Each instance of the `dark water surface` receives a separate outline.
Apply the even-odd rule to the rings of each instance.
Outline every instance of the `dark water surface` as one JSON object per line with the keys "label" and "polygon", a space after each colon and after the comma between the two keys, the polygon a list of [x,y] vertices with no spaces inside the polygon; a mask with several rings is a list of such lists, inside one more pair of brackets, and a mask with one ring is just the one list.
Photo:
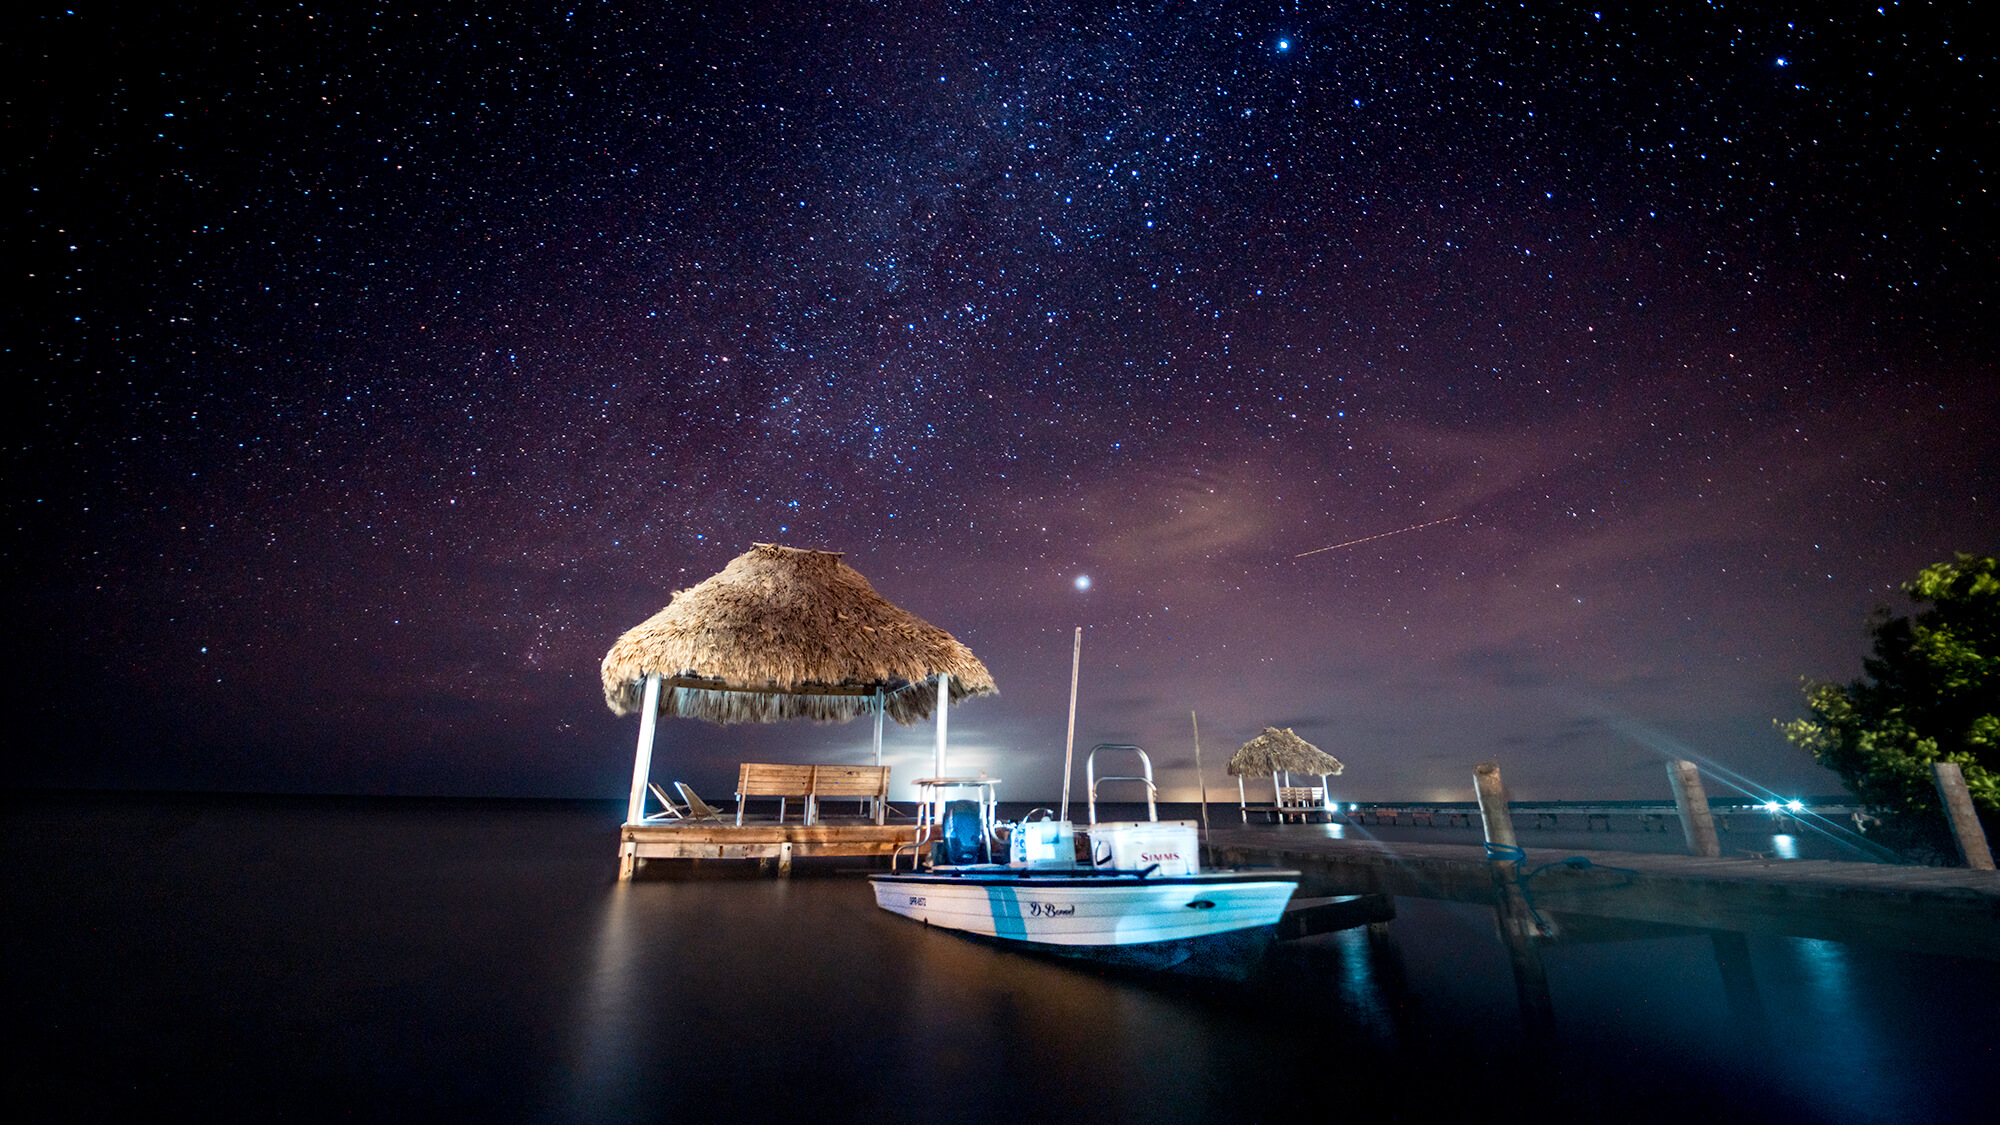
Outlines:
{"label": "dark water surface", "polygon": [[[970,942],[877,911],[860,875],[815,869],[790,879],[682,878],[666,864],[631,886],[613,882],[618,803],[15,794],[5,804],[8,1119],[46,1122],[194,1116],[227,1120],[736,1121],[1267,1121],[1315,1119],[1522,1120],[1853,1122],[1989,1119],[2000,1062],[2000,965],[1796,939],[1749,937],[1758,1011],[1733,1015],[1708,936],[1548,947],[1556,1030],[1550,1042],[1527,1039],[1490,911],[1405,899],[1386,939],[1354,930],[1280,945],[1258,978],[1241,986],[1111,977]],[[1598,832],[1589,847],[1631,847],[1637,839]],[[1450,840],[1458,833],[1405,828],[1409,839]]]}

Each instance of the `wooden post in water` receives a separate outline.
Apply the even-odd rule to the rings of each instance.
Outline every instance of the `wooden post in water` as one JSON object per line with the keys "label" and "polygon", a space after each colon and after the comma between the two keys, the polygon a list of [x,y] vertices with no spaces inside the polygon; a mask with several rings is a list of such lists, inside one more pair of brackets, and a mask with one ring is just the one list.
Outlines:
{"label": "wooden post in water", "polygon": [[1508,951],[1522,1017],[1530,1034],[1542,1038],[1553,1032],[1553,1011],[1546,972],[1536,942],[1542,931],[1527,901],[1521,878],[1521,855],[1508,810],[1508,798],[1497,763],[1487,762],[1475,768],[1475,787],[1482,817],[1495,894],[1495,913],[1500,935]]}
{"label": "wooden post in water", "polygon": [[1718,836],[1696,763],[1684,760],[1673,760],[1666,763],[1687,845],[1691,855],[1717,859],[1721,854]]}
{"label": "wooden post in water", "polygon": [[1971,800],[1960,765],[1954,762],[1940,761],[1933,764],[1937,787],[1955,839],[1967,867],[1976,870],[1995,870],[1995,864],[1981,825]]}
{"label": "wooden post in water", "polygon": [[1475,771],[1475,788],[1484,826],[1485,839],[1488,844],[1506,848],[1519,848],[1508,808],[1508,797],[1496,763],[1489,762],[1478,766]]}

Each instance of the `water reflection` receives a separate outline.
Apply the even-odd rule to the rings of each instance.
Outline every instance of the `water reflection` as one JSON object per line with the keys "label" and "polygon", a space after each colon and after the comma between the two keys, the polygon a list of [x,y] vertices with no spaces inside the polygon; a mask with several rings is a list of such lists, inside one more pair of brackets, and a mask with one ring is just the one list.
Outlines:
{"label": "water reflection", "polygon": [[1772,837],[1773,854],[1777,857],[1782,859],[1795,860],[1799,858],[1798,837],[1788,834],[1777,834]]}
{"label": "water reflection", "polygon": [[1788,1051],[1787,1079],[1807,1097],[1832,1106],[1893,1105],[1925,1094],[1909,1087],[1918,1075],[1893,1064],[1899,1051],[1874,1034],[1875,1021],[1857,993],[1852,964],[1853,950],[1839,943],[1802,938],[1782,940],[1781,946],[1799,1010],[1796,1018],[1787,1023],[1783,1037]]}
{"label": "water reflection", "polygon": [[638,1059],[643,1055],[642,982],[637,962],[632,922],[634,887],[626,881],[616,882],[605,900],[592,949],[590,966],[583,983],[577,1029],[569,1053],[568,1080],[551,1115],[556,1120],[629,1120],[636,1117],[634,1099],[639,1083]]}
{"label": "water reflection", "polygon": [[1116,974],[984,944],[886,915],[852,878],[625,884],[607,890],[577,987],[560,1070],[539,1116],[549,1120],[669,1120],[692,1099],[714,1105],[715,1091],[744,1120],[786,1116],[803,1082],[845,1117],[904,1117],[917,1105],[952,1120],[1042,1120],[1112,1113],[1162,1119],[1240,1118],[1245,1106],[1296,1107],[1297,1088],[1266,1088],[1271,1067],[1306,1067],[1326,1049],[1393,1059],[1414,1010],[1400,953],[1386,931],[1357,929],[1287,944],[1265,975],[1244,986]]}
{"label": "water reflection", "polygon": [[[1542,948],[1556,1008],[1555,1050],[1525,1051],[1507,957],[1488,905],[1404,899],[1386,935],[1356,930],[1279,944],[1261,976],[1241,986],[1117,977],[978,945],[880,912],[860,878],[737,879],[727,864],[694,880],[612,884],[610,863],[621,806],[523,809],[518,801],[458,807],[200,798],[161,810],[157,795],[18,798],[0,839],[8,860],[8,965],[18,1032],[8,1094],[30,1120],[134,1120],[167,1104],[244,1107],[234,1117],[603,1121],[932,1120],[957,1122],[1314,1120],[1337,1112],[1363,1120],[1449,1115],[1451,1094],[1471,1088],[1505,1093],[1490,1120],[1972,1121],[1990,1118],[2000,962],[1763,935],[1622,937],[1573,929]],[[1769,1049],[1741,1049],[1760,1009],[1776,1032]],[[135,863],[130,843],[172,836]],[[1796,832],[1806,858],[1820,845],[1810,827]]]}
{"label": "water reflection", "polygon": [[1747,936],[1738,932],[1716,932],[1711,935],[1711,944],[1727,1002],[1736,1026],[1746,1044],[1760,1048],[1768,1045],[1768,1019],[1754,971]]}
{"label": "water reflection", "polygon": [[1338,969],[1342,1000],[1357,1021],[1386,1049],[1393,1049],[1399,1040],[1397,1014],[1409,1011],[1400,951],[1385,923],[1341,931],[1331,935],[1331,943],[1339,952]]}
{"label": "water reflection", "polygon": [[[1808,986],[1803,997],[1816,1009],[1814,1023],[1823,1026],[1858,1027],[1866,1021],[1858,1020],[1849,960],[1852,952],[1844,945],[1829,941],[1799,938],[1787,942]],[[1836,1043],[1827,1044],[1836,1054],[1845,1055],[1857,1063],[1869,1053],[1870,1045],[1866,1034],[1857,1030],[1841,1035]]]}
{"label": "water reflection", "polygon": [[[605,891],[562,1037],[562,1070],[544,1102],[547,1120],[670,1120],[697,1106],[743,1120],[795,1118],[801,1096],[851,1117],[1010,1121],[1097,1117],[1164,1120],[1275,1119],[1319,1107],[1323,1090],[1339,1087],[1355,1112],[1393,1112],[1414,1090],[1435,1089],[1467,1070],[1542,1066],[1552,1050],[1598,1077],[1577,1085],[1529,1080],[1532,1096],[1607,1107],[1637,1096],[1667,1107],[1741,1096],[1765,1080],[1814,1114],[1845,1101],[1881,1107],[1891,1095],[1937,1105],[1939,1094],[1906,1091],[1940,1033],[1921,1018],[1892,1041],[1879,1031],[1884,1014],[1858,995],[1883,983],[1858,984],[1849,946],[1736,934],[1622,938],[1610,930],[1536,944],[1553,996],[1553,1035],[1525,1037],[1508,953],[1488,907],[1399,900],[1397,921],[1279,944],[1259,975],[1243,985],[1118,975],[983,944],[881,913],[858,878],[793,878],[634,883]],[[1993,995],[1989,971],[1973,977],[1973,995]]]}

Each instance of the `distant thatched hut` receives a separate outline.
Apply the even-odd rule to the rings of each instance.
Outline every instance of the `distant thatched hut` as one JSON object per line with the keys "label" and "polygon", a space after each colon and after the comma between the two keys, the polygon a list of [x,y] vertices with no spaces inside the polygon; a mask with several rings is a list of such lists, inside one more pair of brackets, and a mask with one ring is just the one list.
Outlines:
{"label": "distant thatched hut", "polygon": [[1242,781],[1243,777],[1272,776],[1274,788],[1274,804],[1282,804],[1279,774],[1320,775],[1324,790],[1325,778],[1343,773],[1344,764],[1295,734],[1291,729],[1266,727],[1260,735],[1242,745],[1227,763],[1226,772],[1239,778],[1239,798],[1247,804]]}
{"label": "distant thatched hut", "polygon": [[715,722],[844,721],[867,712],[877,716],[877,759],[883,715],[909,726],[937,713],[942,760],[945,712],[937,706],[940,683],[953,703],[998,690],[990,673],[971,651],[949,634],[885,600],[838,553],[757,544],[707,580],[675,594],[667,607],[621,636],[605,656],[600,669],[607,706],[616,714],[642,713],[630,817],[637,822],[648,774],[655,721],[660,716],[682,716]]}

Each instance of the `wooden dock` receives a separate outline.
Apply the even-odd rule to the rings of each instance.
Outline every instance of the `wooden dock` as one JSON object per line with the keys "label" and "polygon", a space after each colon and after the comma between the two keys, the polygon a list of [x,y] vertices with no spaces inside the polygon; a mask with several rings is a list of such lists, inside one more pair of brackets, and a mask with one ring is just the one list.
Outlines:
{"label": "wooden dock", "polygon": [[741,859],[776,861],[780,871],[788,870],[794,858],[835,857],[888,857],[900,846],[915,845],[916,825],[764,823],[738,827],[728,823],[683,821],[666,823],[626,824],[621,827],[620,878],[630,878],[635,867],[647,859]]}
{"label": "wooden dock", "polygon": [[[2000,872],[1825,861],[1705,858],[1665,854],[1528,848],[1521,866],[1529,903],[1545,915],[1566,915],[1680,929],[1776,934],[1889,947],[1922,953],[2000,960]],[[1216,829],[1207,837],[1216,863],[1293,867],[1305,874],[1301,895],[1377,894],[1494,905],[1498,898],[1493,868],[1480,847],[1332,838],[1327,826],[1290,826],[1255,829]],[[1589,865],[1564,865],[1571,856],[1581,856]]]}
{"label": "wooden dock", "polygon": [[[1522,829],[1577,828],[1579,819],[1585,831],[1612,830],[1613,820],[1635,822],[1641,832],[1670,830],[1678,821],[1678,808],[1673,801],[1590,802],[1586,801],[1509,802],[1509,819]],[[1477,801],[1443,801],[1439,802],[1372,802],[1338,803],[1322,809],[1305,810],[1332,821],[1349,824],[1444,827],[1479,827],[1481,815]],[[1725,832],[1732,828],[1732,819],[1782,831],[1797,831],[1802,823],[1831,821],[1858,826],[1876,819],[1863,805],[1831,798],[1814,798],[1795,809],[1787,803],[1709,802],[1711,816]],[[1252,813],[1268,821],[1274,806],[1254,803],[1242,807],[1246,821]]]}

